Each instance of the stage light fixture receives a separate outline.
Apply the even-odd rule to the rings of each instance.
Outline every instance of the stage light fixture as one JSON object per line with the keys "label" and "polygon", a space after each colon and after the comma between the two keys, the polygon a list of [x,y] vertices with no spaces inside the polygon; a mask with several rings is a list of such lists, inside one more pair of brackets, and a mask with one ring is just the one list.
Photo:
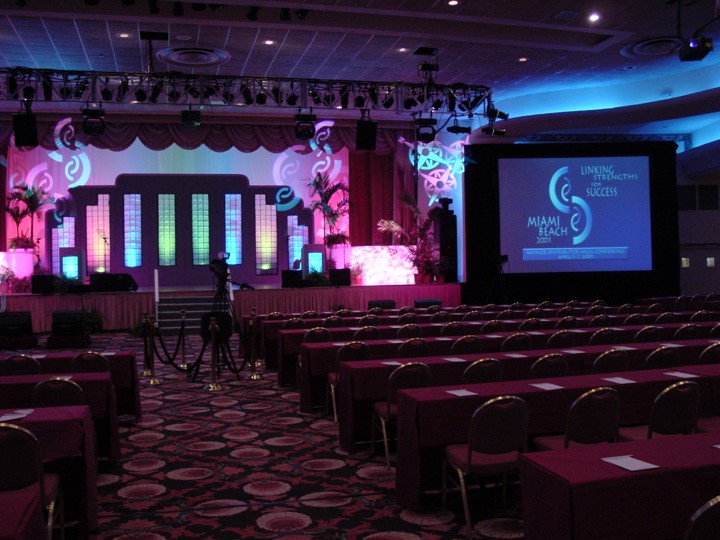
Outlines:
{"label": "stage light fixture", "polygon": [[394,106],[394,98],[392,94],[388,92],[383,99],[382,104],[384,108],[388,109]]}
{"label": "stage light fixture", "polygon": [[142,88],[138,88],[135,92],[135,102],[141,103],[146,101],[147,99],[147,92]]}
{"label": "stage light fixture", "polygon": [[505,112],[501,111],[497,109],[491,104],[486,111],[486,115],[491,122],[497,120],[497,119],[502,120],[508,120],[509,114]]}
{"label": "stage light fixture", "polygon": [[30,100],[34,99],[36,93],[35,89],[31,86],[25,86],[22,93],[23,95],[23,99],[27,99]]}
{"label": "stage light fixture", "polygon": [[713,49],[713,43],[711,38],[707,38],[699,34],[684,41],[678,53],[680,61],[699,61],[705,58]]}
{"label": "stage light fixture", "polygon": [[299,20],[306,20],[306,19],[310,12],[310,10],[306,9],[299,9],[295,11],[295,14]]}
{"label": "stage light fixture", "polygon": [[105,130],[104,118],[105,114],[101,103],[94,103],[88,102],[85,108],[81,109],[81,111],[83,118],[83,131],[86,135],[93,136],[98,136],[103,134]]}
{"label": "stage light fixture", "polygon": [[425,144],[433,142],[436,138],[437,132],[435,128],[437,124],[437,120],[433,118],[420,118],[415,121],[416,127],[416,137],[417,141]]}
{"label": "stage light fixture", "polygon": [[112,91],[108,88],[106,87],[102,89],[100,93],[102,100],[107,101],[111,100],[113,96],[113,95]]}
{"label": "stage light fixture", "polygon": [[13,133],[16,147],[34,147],[38,146],[38,140],[36,116],[31,109],[32,105],[32,101],[28,100],[21,100],[21,110],[24,109],[24,111],[12,115],[13,123]]}
{"label": "stage light fixture", "polygon": [[192,110],[191,108],[181,111],[181,124],[184,126],[195,127],[199,127],[201,124],[201,111],[197,110]]}
{"label": "stage light fixture", "polygon": [[289,106],[294,106],[298,103],[299,96],[293,91],[292,93],[288,95],[285,101],[285,103]]}
{"label": "stage light fixture", "polygon": [[302,140],[309,140],[313,138],[315,134],[315,122],[317,119],[316,115],[297,113],[294,118],[296,123],[295,132],[296,137]]}
{"label": "stage light fixture", "polygon": [[159,83],[155,83],[152,87],[151,92],[149,98],[150,102],[155,103],[157,103],[157,101],[162,92],[163,88],[161,84]]}
{"label": "stage light fixture", "polygon": [[267,101],[267,96],[264,92],[264,91],[261,90],[256,94],[255,99],[255,103],[258,105],[265,105]]}
{"label": "stage light fixture", "polygon": [[271,88],[271,93],[275,102],[279,105],[282,103],[283,97],[281,89],[279,86],[275,86]]}
{"label": "stage light fixture", "polygon": [[507,131],[508,130],[502,129],[498,129],[491,125],[482,128],[482,132],[487,135],[504,137],[506,135]]}
{"label": "stage light fixture", "polygon": [[245,105],[252,105],[254,101],[251,90],[246,85],[242,85],[240,89],[240,93],[242,94],[244,101]]}
{"label": "stage light fixture", "polygon": [[309,94],[313,102],[316,106],[320,105],[322,101],[320,96],[316,91],[315,89],[309,89]]}
{"label": "stage light fixture", "polygon": [[455,117],[452,125],[446,129],[448,132],[454,134],[468,134],[472,131],[471,127],[467,126],[460,126],[458,123],[457,117]]}
{"label": "stage light fixture", "polygon": [[227,105],[232,104],[235,98],[235,95],[229,88],[222,93],[223,100]]}

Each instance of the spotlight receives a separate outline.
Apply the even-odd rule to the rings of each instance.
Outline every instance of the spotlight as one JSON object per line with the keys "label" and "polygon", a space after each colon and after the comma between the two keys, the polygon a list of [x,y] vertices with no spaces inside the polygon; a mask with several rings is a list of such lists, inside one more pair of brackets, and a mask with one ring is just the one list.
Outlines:
{"label": "spotlight", "polygon": [[310,12],[310,10],[306,9],[299,9],[295,11],[295,14],[299,20],[306,20],[306,19]]}
{"label": "spotlight", "polygon": [[253,21],[257,21],[258,19],[258,15],[260,8],[254,6],[249,8],[246,14],[246,18],[249,20]]}
{"label": "spotlight", "polygon": [[358,109],[362,109],[365,105],[365,97],[361,95],[357,95],[354,99],[354,107]]}
{"label": "spotlight", "polygon": [[152,87],[152,88],[149,99],[151,103],[156,103],[163,89],[162,84],[158,82],[156,82]]}
{"label": "spotlight", "polygon": [[413,97],[408,97],[404,99],[403,104],[404,108],[407,109],[411,109],[416,106],[418,105],[418,101]]}
{"label": "spotlight", "polygon": [[502,120],[508,120],[509,114],[505,112],[498,110],[494,106],[490,105],[487,110],[486,115],[491,122],[497,120],[497,119]]}
{"label": "spotlight", "polygon": [[184,126],[197,127],[201,125],[201,111],[189,109],[181,111],[181,124]]}
{"label": "spotlight", "polygon": [[434,141],[437,133],[434,126],[437,124],[437,120],[432,118],[427,118],[425,119],[421,118],[416,121],[416,138],[418,142],[425,143],[430,143]]}
{"label": "spotlight", "polygon": [[142,88],[138,88],[135,92],[135,101],[141,103],[146,101],[147,99],[147,92]]}
{"label": "spotlight", "polygon": [[680,61],[698,61],[702,59],[713,50],[713,43],[711,38],[706,38],[703,36],[698,34],[684,41],[678,53]]}
{"label": "spotlight", "polygon": [[243,97],[245,105],[252,105],[254,101],[252,94],[252,93],[249,88],[245,85],[243,85],[240,89],[240,91]]}
{"label": "spotlight", "polygon": [[34,99],[36,93],[35,89],[31,86],[27,86],[23,88],[23,99],[27,99],[30,100]]}
{"label": "spotlight", "polygon": [[255,99],[255,103],[258,105],[265,105],[267,101],[267,95],[261,90],[256,94]]}
{"label": "spotlight", "polygon": [[461,126],[458,124],[457,117],[455,117],[453,125],[447,128],[447,132],[454,134],[468,134],[472,132],[471,127],[467,126]]}
{"label": "spotlight", "polygon": [[289,94],[286,100],[286,104],[289,106],[294,106],[297,104],[299,97],[296,92],[291,92],[293,93]]}
{"label": "spotlight", "polygon": [[349,96],[350,88],[346,86],[342,86],[340,90],[340,100],[341,108],[343,109],[347,109],[349,104]]}
{"label": "spotlight", "polygon": [[482,127],[482,132],[487,135],[504,137],[506,135],[507,131],[508,130],[493,128],[495,127],[491,125],[483,128]]}
{"label": "spotlight", "polygon": [[178,101],[180,99],[181,95],[180,91],[174,88],[168,92],[168,100],[170,103],[174,103]]}
{"label": "spotlight", "polygon": [[387,109],[391,108],[394,104],[394,98],[392,94],[388,93],[387,93],[382,102],[383,107]]}
{"label": "spotlight", "polygon": [[112,91],[108,88],[106,87],[102,89],[100,93],[102,100],[106,101],[110,101],[112,99],[113,95]]}
{"label": "spotlight", "polygon": [[313,138],[315,134],[315,126],[316,116],[312,114],[300,114],[300,113],[295,116],[296,127],[295,125],[295,133],[296,137],[302,140],[309,140]]}
{"label": "spotlight", "polygon": [[309,94],[312,100],[315,105],[320,105],[322,101],[320,95],[313,89],[309,89]]}
{"label": "spotlight", "polygon": [[87,103],[86,108],[80,110],[83,117],[83,131],[86,135],[93,136],[98,136],[103,134],[105,130],[104,116],[105,114],[100,103]]}
{"label": "spotlight", "polygon": [[276,104],[280,105],[282,102],[282,92],[279,86],[274,86],[271,90],[271,92],[276,103]]}

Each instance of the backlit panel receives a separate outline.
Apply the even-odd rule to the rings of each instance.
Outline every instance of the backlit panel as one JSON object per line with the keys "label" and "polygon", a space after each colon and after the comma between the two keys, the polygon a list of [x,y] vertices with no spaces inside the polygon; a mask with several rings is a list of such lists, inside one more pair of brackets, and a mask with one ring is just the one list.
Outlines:
{"label": "backlit panel", "polygon": [[301,269],[302,251],[302,246],[308,243],[308,226],[303,226],[298,224],[298,216],[292,215],[287,217],[288,251],[288,259],[290,269]]}
{"label": "backlit panel", "polygon": [[64,273],[61,267],[60,256],[59,257],[60,248],[74,247],[75,231],[75,217],[64,217],[61,226],[51,229],[52,239],[52,272],[56,275],[60,275]]}
{"label": "backlit panel", "polygon": [[267,205],[265,195],[259,194],[255,196],[256,242],[256,275],[278,274],[277,240],[277,214],[275,205]]}
{"label": "backlit panel", "polygon": [[194,265],[207,265],[210,261],[209,256],[210,252],[209,205],[209,198],[208,194],[192,194],[192,259]]}
{"label": "backlit panel", "polygon": [[142,249],[141,194],[124,194],[124,263],[126,267],[134,268],[142,266]]}
{"label": "backlit panel", "polygon": [[159,266],[172,266],[176,264],[176,229],[175,206],[175,194],[158,194],[158,244]]}
{"label": "backlit panel", "polygon": [[98,204],[86,207],[86,236],[88,273],[111,272],[109,264],[110,258],[110,234],[109,211],[109,194],[98,194]]}
{"label": "backlit panel", "polygon": [[242,264],[243,260],[242,253],[242,194],[225,194],[225,249],[230,255],[227,261],[228,265],[235,265]]}

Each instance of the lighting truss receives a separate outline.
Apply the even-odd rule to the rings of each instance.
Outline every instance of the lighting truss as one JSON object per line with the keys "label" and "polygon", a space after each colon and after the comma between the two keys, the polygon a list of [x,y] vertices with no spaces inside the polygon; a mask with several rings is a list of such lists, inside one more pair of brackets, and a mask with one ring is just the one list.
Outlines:
{"label": "lighting truss", "polygon": [[186,108],[190,105],[262,109],[293,109],[311,107],[315,110],[328,109],[360,111],[365,110],[383,111],[397,115],[415,115],[419,113],[472,115],[476,113],[482,114],[491,89],[486,86],[455,84],[447,86],[425,81],[417,83],[401,82],[345,81],[304,79],[280,79],[169,73],[91,72],[46,70],[23,68],[2,68],[0,72],[0,101],[15,101],[31,96],[34,102],[79,103],[102,102],[106,110],[111,109],[113,104],[162,105]]}

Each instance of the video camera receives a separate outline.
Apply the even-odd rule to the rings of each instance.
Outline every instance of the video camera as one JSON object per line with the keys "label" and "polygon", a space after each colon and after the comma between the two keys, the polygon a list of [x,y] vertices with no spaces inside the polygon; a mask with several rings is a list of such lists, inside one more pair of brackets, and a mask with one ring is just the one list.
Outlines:
{"label": "video camera", "polygon": [[228,280],[229,274],[229,270],[227,262],[226,262],[230,255],[228,252],[219,252],[217,258],[211,260],[209,265],[209,269],[217,278],[219,283],[224,283]]}

